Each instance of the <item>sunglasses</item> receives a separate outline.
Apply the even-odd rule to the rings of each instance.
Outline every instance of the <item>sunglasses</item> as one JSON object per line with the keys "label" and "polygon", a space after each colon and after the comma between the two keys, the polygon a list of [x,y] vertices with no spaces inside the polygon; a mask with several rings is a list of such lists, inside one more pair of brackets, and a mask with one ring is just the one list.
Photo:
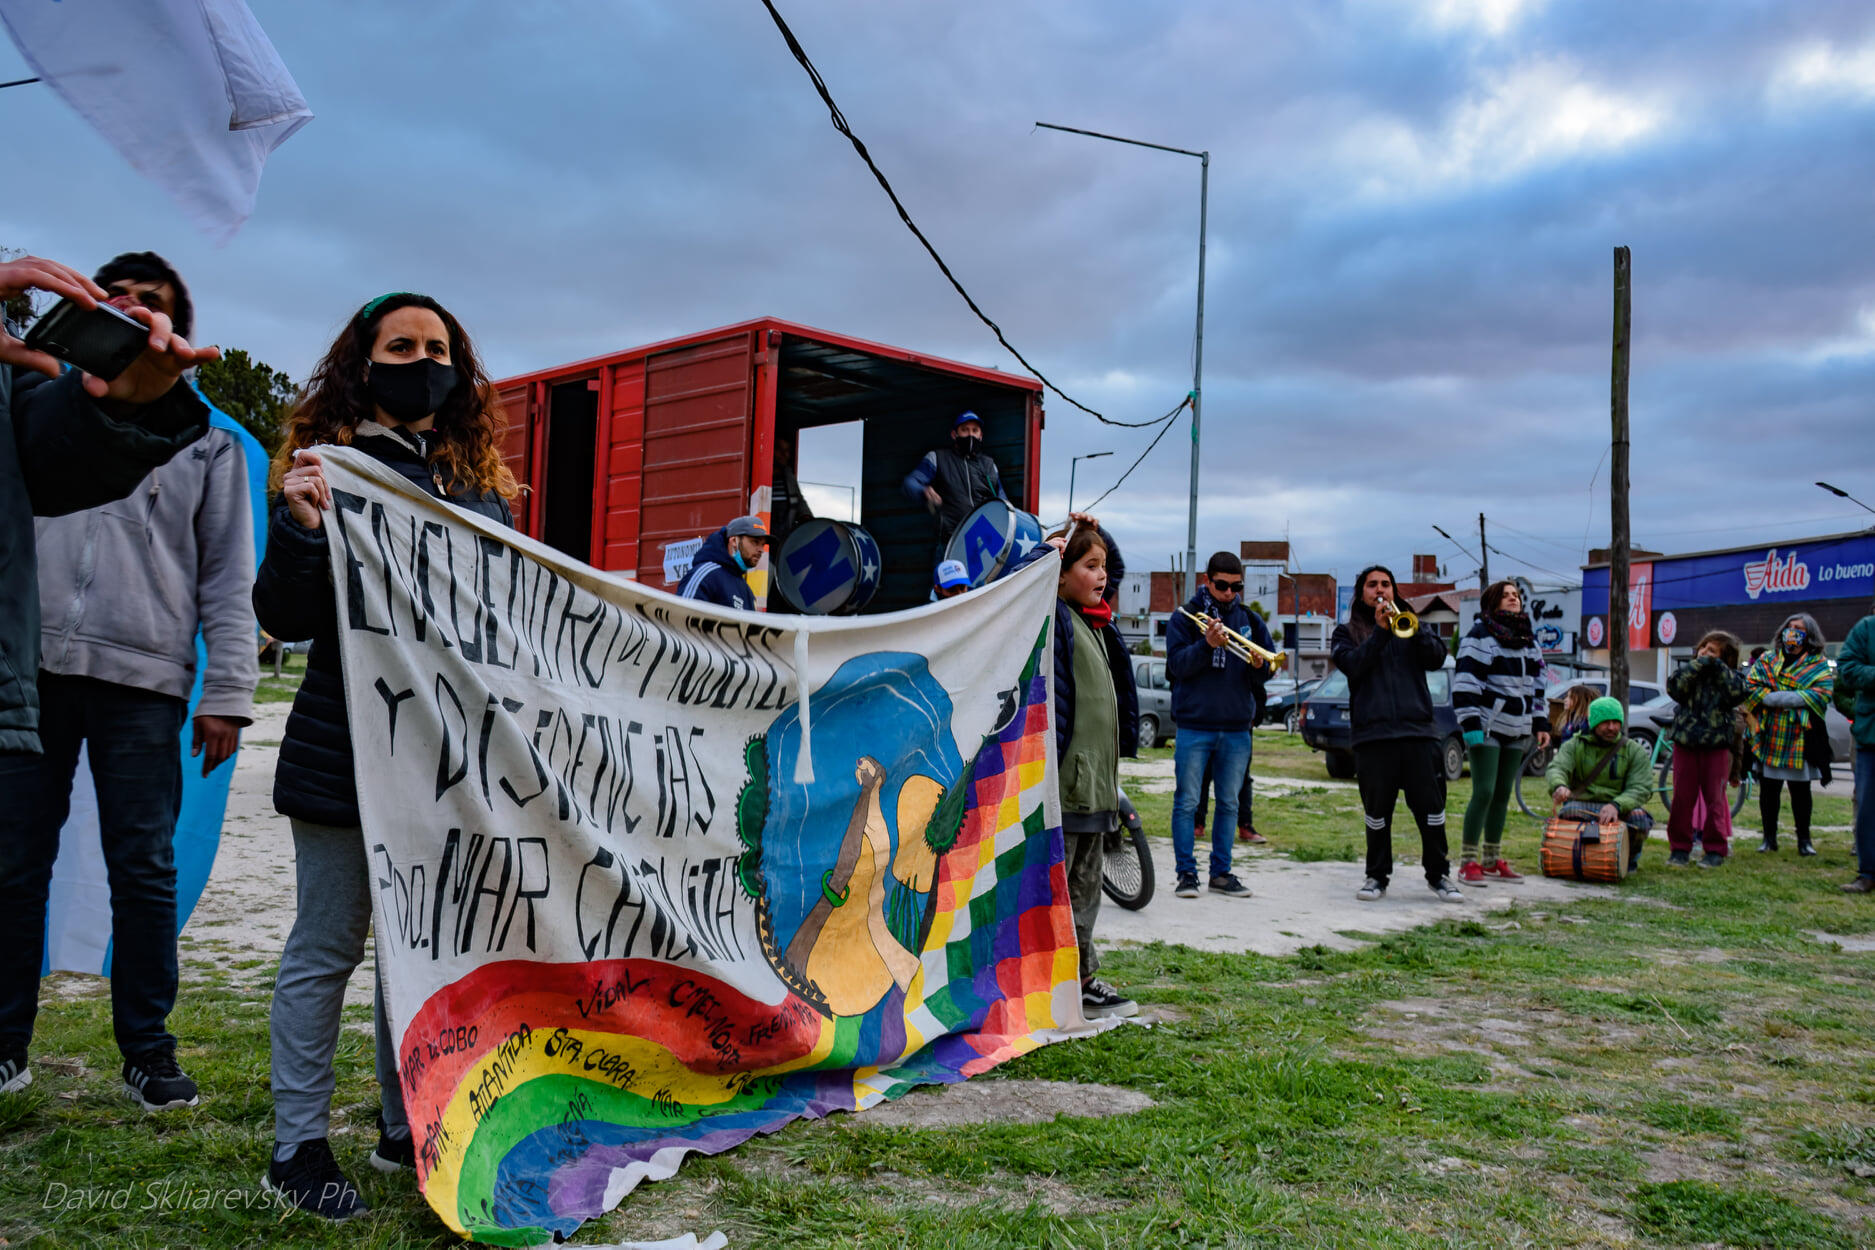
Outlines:
{"label": "sunglasses", "polygon": [[1225,592],[1234,594],[1241,592],[1245,584],[1243,580],[1231,581],[1219,579],[1212,579],[1210,583],[1213,589],[1221,593]]}

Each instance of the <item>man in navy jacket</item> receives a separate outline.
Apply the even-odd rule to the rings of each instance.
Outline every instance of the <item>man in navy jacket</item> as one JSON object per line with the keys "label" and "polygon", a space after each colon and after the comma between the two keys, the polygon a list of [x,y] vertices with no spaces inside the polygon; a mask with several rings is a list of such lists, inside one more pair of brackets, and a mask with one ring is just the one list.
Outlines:
{"label": "man in navy jacket", "polygon": [[1206,631],[1182,613],[1174,613],[1167,626],[1167,675],[1172,684],[1172,709],[1177,728],[1175,739],[1176,788],[1171,818],[1179,898],[1198,896],[1194,818],[1208,769],[1214,781],[1216,798],[1209,870],[1209,891],[1228,897],[1247,898],[1250,894],[1231,870],[1239,793],[1250,764],[1252,724],[1271,670],[1263,661],[1247,661],[1225,646],[1225,627],[1247,636],[1260,647],[1273,650],[1266,625],[1240,603],[1244,582],[1241,560],[1229,551],[1218,551],[1208,561],[1205,581],[1186,606],[1187,611],[1216,618]]}
{"label": "man in navy jacket", "polygon": [[691,570],[682,583],[681,596],[742,610],[754,610],[754,597],[745,575],[759,563],[769,542],[769,532],[759,516],[737,517],[707,538],[693,558]]}

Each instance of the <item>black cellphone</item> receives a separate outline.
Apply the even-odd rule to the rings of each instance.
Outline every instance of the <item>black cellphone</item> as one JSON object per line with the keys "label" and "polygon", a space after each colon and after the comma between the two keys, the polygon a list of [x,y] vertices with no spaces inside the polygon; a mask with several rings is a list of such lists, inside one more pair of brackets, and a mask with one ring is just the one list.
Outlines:
{"label": "black cellphone", "polygon": [[148,342],[150,328],[109,304],[100,304],[88,310],[67,297],[32,324],[23,341],[26,349],[47,353],[107,382],[117,377],[141,355]]}

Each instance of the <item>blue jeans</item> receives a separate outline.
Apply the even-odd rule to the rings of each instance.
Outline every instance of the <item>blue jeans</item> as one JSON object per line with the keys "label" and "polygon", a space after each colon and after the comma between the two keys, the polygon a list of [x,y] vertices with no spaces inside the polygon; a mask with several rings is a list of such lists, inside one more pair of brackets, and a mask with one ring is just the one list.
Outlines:
{"label": "blue jeans", "polygon": [[1230,873],[1237,818],[1238,797],[1251,755],[1250,730],[1223,731],[1203,730],[1180,726],[1175,737],[1175,767],[1176,787],[1171,820],[1175,855],[1176,872],[1196,874],[1194,817],[1203,790],[1207,765],[1213,781],[1216,801],[1213,813],[1210,875],[1214,877]]}
{"label": "blue jeans", "polygon": [[32,1034],[44,953],[48,891],[81,744],[85,744],[97,796],[102,850],[107,869],[112,907],[111,993],[115,1039],[126,1059],[175,1048],[165,1021],[176,999],[178,977],[176,875],[172,841],[181,799],[182,773],[178,740],[187,707],[181,699],[103,681],[41,673],[39,680],[41,755],[0,754],[0,1053],[25,1049]]}
{"label": "blue jeans", "polygon": [[1854,753],[1853,773],[1855,790],[1855,813],[1854,820],[1855,842],[1859,875],[1875,879],[1875,748],[1857,747]]}

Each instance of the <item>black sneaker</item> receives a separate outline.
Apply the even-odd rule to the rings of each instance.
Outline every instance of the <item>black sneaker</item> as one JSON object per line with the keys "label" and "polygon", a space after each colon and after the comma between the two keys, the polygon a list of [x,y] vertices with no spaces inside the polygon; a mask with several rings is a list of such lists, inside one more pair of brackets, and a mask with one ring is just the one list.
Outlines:
{"label": "black sneaker", "polygon": [[1698,863],[1698,867],[1710,869],[1721,867],[1726,863],[1726,857],[1715,853],[1707,853]]}
{"label": "black sneaker", "polygon": [[1376,901],[1385,895],[1387,886],[1374,878],[1368,877],[1361,888],[1356,893],[1357,900],[1365,902]]}
{"label": "black sneaker", "polygon": [[1196,898],[1199,894],[1199,889],[1195,872],[1181,872],[1178,876],[1175,892],[1176,896],[1182,898]]}
{"label": "black sneaker", "polygon": [[1213,875],[1210,879],[1208,888],[1211,893],[1233,898],[1244,899],[1252,898],[1252,892],[1240,882],[1234,874]]}
{"label": "black sneaker", "polygon": [[402,1170],[414,1170],[415,1162],[414,1139],[407,1129],[403,1136],[391,1136],[381,1110],[377,1117],[379,1136],[377,1145],[369,1158],[370,1165],[378,1172],[392,1173]]}
{"label": "black sneaker", "polygon": [[146,1112],[152,1112],[199,1105],[199,1092],[196,1083],[184,1073],[177,1063],[172,1052],[160,1051],[124,1062],[122,1073],[124,1093]]}
{"label": "black sneaker", "polygon": [[1687,867],[1690,863],[1690,852],[1682,850],[1675,850],[1670,853],[1666,864],[1671,867]]}
{"label": "black sneaker", "polygon": [[1465,902],[1465,896],[1448,874],[1437,881],[1428,882],[1429,888],[1441,903],[1459,904]]}
{"label": "black sneaker", "polygon": [[280,1198],[285,1204],[331,1221],[343,1221],[367,1214],[369,1209],[352,1183],[338,1168],[326,1138],[300,1143],[293,1155],[285,1161],[271,1160],[264,1184],[266,1190]]}
{"label": "black sneaker", "polygon": [[22,1051],[0,1059],[0,1094],[20,1092],[30,1085],[32,1078],[26,1053]]}
{"label": "black sneaker", "polygon": [[1122,1018],[1136,1016],[1139,1009],[1137,1003],[1119,994],[1108,984],[1098,979],[1092,979],[1082,987],[1083,1014],[1089,1019],[1117,1017]]}

